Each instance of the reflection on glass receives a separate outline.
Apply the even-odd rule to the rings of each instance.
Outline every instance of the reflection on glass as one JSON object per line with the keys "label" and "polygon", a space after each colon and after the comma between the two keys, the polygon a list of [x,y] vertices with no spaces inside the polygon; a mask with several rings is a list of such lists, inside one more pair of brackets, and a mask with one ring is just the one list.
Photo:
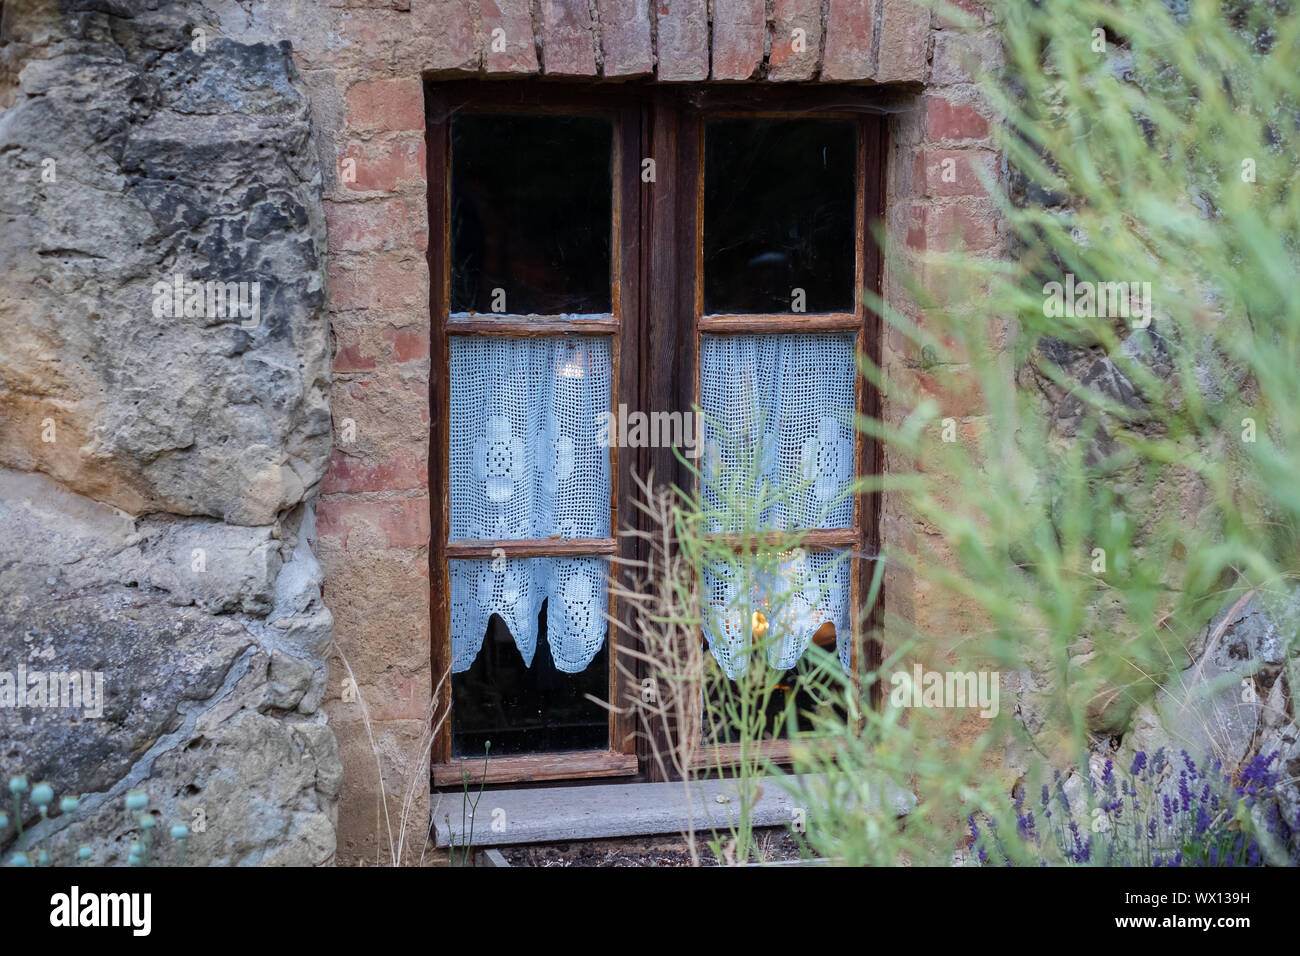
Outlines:
{"label": "reflection on glass", "polygon": [[504,312],[512,314],[610,313],[611,309],[610,273],[612,213],[612,123],[606,119],[585,117],[459,114],[451,122],[451,312]]}
{"label": "reflection on glass", "polygon": [[704,260],[704,313],[786,313],[799,310],[792,289],[804,290],[803,312],[850,312],[854,310],[856,125],[850,120],[718,119],[707,122],[705,131]]}

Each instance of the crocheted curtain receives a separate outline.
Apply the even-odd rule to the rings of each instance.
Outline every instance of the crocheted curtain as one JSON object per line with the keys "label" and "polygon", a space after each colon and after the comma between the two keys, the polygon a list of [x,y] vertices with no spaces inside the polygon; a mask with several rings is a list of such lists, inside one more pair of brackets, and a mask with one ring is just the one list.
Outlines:
{"label": "crocheted curtain", "polygon": [[[608,537],[610,533],[610,455],[597,431],[610,407],[610,344],[604,337],[527,338],[453,337],[450,343],[450,537],[480,540]],[[546,636],[556,668],[565,673],[580,672],[591,662],[604,640],[608,561],[597,557],[515,559],[502,558],[449,560],[453,673],[468,669],[479,652],[490,616],[497,613],[505,621],[526,664],[530,666],[536,649],[539,614],[546,601]]]}
{"label": "crocheted curtain", "polygon": [[[852,527],[855,512],[852,495],[856,366],[853,333],[703,336],[701,351],[701,404],[704,417],[703,497],[711,532],[735,532],[762,528],[784,530]],[[705,569],[703,585],[708,608],[704,630],[716,660],[731,679],[742,675],[748,666],[755,610],[768,619],[768,665],[787,670],[801,658],[819,627],[828,621],[834,624],[839,659],[847,672],[851,642],[848,551],[800,551],[781,556],[750,556]]]}

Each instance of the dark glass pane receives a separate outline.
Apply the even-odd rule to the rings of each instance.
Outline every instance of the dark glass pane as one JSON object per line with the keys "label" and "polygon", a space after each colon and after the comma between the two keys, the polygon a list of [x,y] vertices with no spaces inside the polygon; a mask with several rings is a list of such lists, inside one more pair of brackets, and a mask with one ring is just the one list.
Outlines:
{"label": "dark glass pane", "polygon": [[493,756],[608,748],[608,710],[586,699],[586,693],[607,701],[609,668],[607,646],[603,645],[586,669],[574,675],[556,670],[546,638],[546,602],[539,613],[539,635],[531,668],[526,666],[505,623],[496,615],[491,616],[483,645],[470,668],[452,677],[452,751],[454,757],[483,757],[485,741],[490,741]]}
{"label": "dark glass pane", "polygon": [[792,289],[804,289],[804,312],[850,312],[854,310],[856,135],[854,122],[835,120],[770,120],[720,119],[707,122],[705,134],[704,261],[704,313],[785,313],[793,310]]}
{"label": "dark glass pane", "polygon": [[[462,114],[451,119],[451,311],[514,314],[607,313],[611,311],[610,269],[612,216],[612,126],[609,120],[587,117]],[[504,310],[494,310],[494,289],[504,290]]]}
{"label": "dark glass pane", "polygon": [[[815,717],[820,712],[823,720],[832,713],[842,720],[847,719],[847,713],[838,695],[826,695],[827,688],[834,686],[810,659],[806,653],[793,667],[782,675],[766,703],[762,739],[789,739],[791,732],[807,733],[817,729]],[[706,719],[702,740],[706,744],[736,743],[740,740],[737,728],[724,726],[719,715],[712,727]],[[828,622],[820,627],[812,640],[830,654],[835,654],[836,634],[834,625]],[[722,689],[717,683],[709,682],[709,697],[717,715],[726,714]],[[743,692],[733,681],[731,688],[731,699],[734,703]],[[705,655],[711,654],[705,642]]]}

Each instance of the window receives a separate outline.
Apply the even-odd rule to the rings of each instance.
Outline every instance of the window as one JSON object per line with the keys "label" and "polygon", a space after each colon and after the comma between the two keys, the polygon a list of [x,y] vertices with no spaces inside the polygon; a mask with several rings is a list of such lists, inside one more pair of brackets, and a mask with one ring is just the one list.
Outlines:
{"label": "window", "polygon": [[[431,431],[433,658],[446,720],[434,748],[434,785],[459,785],[463,767],[481,768],[484,741],[491,740],[490,783],[628,776],[650,771],[626,720],[587,699],[623,699],[607,578],[611,556],[635,557],[636,542],[617,532],[640,517],[631,504],[632,473],[685,485],[688,476],[667,447],[611,447],[597,433],[609,410],[686,411],[698,405],[717,426],[705,426],[705,473],[802,478],[801,492],[762,517],[775,528],[808,528],[805,551],[775,573],[800,585],[787,640],[768,663],[794,670],[809,642],[833,646],[849,671],[871,666],[874,650],[854,625],[876,547],[876,500],[850,491],[852,476],[878,471],[877,448],[854,429],[854,415],[877,413],[876,398],[856,370],[859,351],[879,361],[879,324],[862,303],[862,290],[878,288],[878,258],[867,227],[879,214],[883,126],[860,92],[748,94],[748,102],[710,91],[627,85],[584,90],[553,84],[428,84],[432,339]],[[731,608],[737,587],[763,600],[763,575],[720,569],[705,584],[712,613],[703,635],[726,672],[744,666],[745,627]]]}

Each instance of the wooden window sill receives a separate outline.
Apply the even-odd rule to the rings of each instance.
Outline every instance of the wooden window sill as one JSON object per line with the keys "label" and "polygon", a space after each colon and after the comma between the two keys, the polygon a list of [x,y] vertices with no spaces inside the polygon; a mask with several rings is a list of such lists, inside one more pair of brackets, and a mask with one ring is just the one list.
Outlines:
{"label": "wooden window sill", "polygon": [[468,772],[471,789],[482,784],[526,783],[550,781],[634,776],[638,771],[637,755],[603,751],[581,752],[495,757],[488,759],[485,780],[483,758],[461,758],[434,765],[432,769],[432,783],[435,788],[463,786],[464,774]]}

